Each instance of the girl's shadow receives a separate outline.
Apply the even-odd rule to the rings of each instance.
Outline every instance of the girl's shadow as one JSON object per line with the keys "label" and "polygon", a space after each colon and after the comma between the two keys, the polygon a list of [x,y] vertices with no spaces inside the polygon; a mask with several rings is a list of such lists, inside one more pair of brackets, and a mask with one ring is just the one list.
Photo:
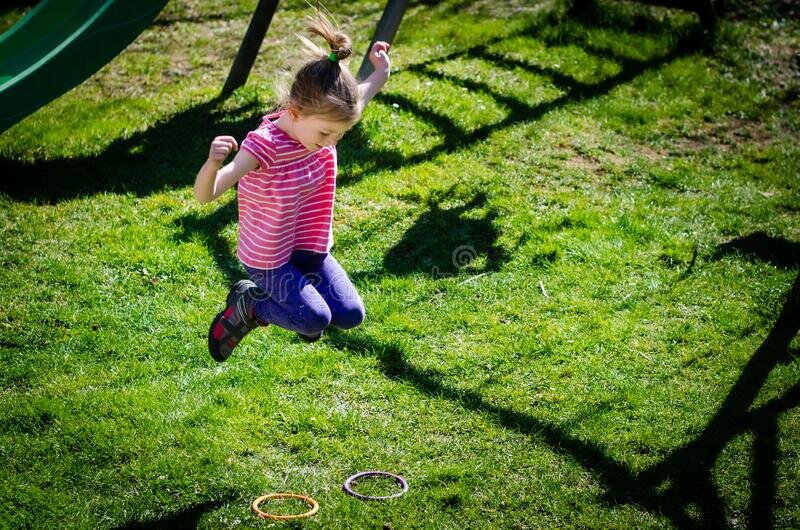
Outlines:
{"label": "girl's shadow", "polygon": [[[469,267],[474,270],[497,271],[508,258],[506,251],[497,245],[498,231],[495,225],[498,215],[496,211],[486,206],[487,198],[485,193],[478,193],[466,204],[450,208],[442,208],[442,203],[453,194],[452,188],[439,197],[427,199],[427,209],[384,256],[384,270],[392,274],[405,275],[421,272],[429,272],[435,277],[456,275],[461,269]],[[485,262],[476,268],[479,258],[485,258]]]}

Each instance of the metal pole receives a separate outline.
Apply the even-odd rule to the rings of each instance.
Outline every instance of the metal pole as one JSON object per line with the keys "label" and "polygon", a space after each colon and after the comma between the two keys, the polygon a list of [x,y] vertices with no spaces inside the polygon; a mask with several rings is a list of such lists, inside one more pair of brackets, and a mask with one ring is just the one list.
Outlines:
{"label": "metal pole", "polygon": [[235,89],[244,85],[249,75],[278,4],[278,0],[259,0],[248,28],[241,44],[222,91],[221,96],[230,95]]}
{"label": "metal pole", "polygon": [[385,41],[391,43],[394,39],[405,11],[408,5],[408,0],[389,0],[386,5],[379,22],[374,36],[367,50],[358,73],[358,79],[363,80],[373,72],[374,68],[369,59],[369,52],[376,41]]}

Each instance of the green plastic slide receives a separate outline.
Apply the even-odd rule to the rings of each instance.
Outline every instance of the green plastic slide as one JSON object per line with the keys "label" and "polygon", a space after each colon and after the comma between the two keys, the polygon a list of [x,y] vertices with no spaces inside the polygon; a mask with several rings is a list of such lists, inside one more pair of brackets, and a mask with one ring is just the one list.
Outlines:
{"label": "green plastic slide", "polygon": [[152,22],[168,0],[42,0],[20,21],[0,36],[0,134],[26,116],[82,82],[121,52]]}

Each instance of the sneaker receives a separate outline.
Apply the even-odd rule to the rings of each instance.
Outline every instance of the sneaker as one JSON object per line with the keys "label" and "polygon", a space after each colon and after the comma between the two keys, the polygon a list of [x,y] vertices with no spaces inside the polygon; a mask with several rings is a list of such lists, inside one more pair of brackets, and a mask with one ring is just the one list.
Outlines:
{"label": "sneaker", "polygon": [[219,362],[225,361],[245,335],[253,329],[262,325],[255,319],[254,310],[254,301],[257,296],[258,288],[255,283],[249,280],[240,280],[232,286],[226,300],[226,308],[215,317],[210,326],[208,337],[209,351],[213,359]]}

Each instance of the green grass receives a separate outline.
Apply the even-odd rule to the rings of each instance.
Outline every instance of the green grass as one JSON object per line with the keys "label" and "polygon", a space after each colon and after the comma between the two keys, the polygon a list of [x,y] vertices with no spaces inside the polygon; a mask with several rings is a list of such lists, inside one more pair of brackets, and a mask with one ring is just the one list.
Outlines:
{"label": "green grass", "polygon": [[[0,528],[260,528],[267,526],[342,528],[530,528],[799,527],[800,523],[800,338],[800,202],[799,23],[784,4],[764,2],[755,10],[737,1],[713,38],[703,36],[694,14],[607,0],[587,14],[569,17],[562,3],[460,1],[411,3],[392,51],[394,73],[359,125],[340,142],[334,253],[354,280],[368,308],[363,326],[308,345],[275,326],[251,333],[225,365],[210,360],[204,337],[231,283],[245,274],[235,258],[236,208],[234,193],[209,206],[195,203],[190,186],[215,134],[245,135],[275,103],[274,79],[284,75],[306,12],[305,2],[282,2],[247,85],[225,101],[217,97],[256,2],[171,1],[152,28],[92,78],[0,136],[0,362]],[[281,491],[309,494],[320,502],[320,514],[302,523],[264,523],[248,510],[261,493]],[[369,468],[403,474],[411,488],[404,497],[380,504],[358,501],[340,491],[346,477]],[[363,52],[382,8],[381,1],[328,3]],[[392,490],[392,483],[364,481],[361,489],[377,495]],[[298,513],[305,506],[287,500],[270,506],[280,513]]]}

